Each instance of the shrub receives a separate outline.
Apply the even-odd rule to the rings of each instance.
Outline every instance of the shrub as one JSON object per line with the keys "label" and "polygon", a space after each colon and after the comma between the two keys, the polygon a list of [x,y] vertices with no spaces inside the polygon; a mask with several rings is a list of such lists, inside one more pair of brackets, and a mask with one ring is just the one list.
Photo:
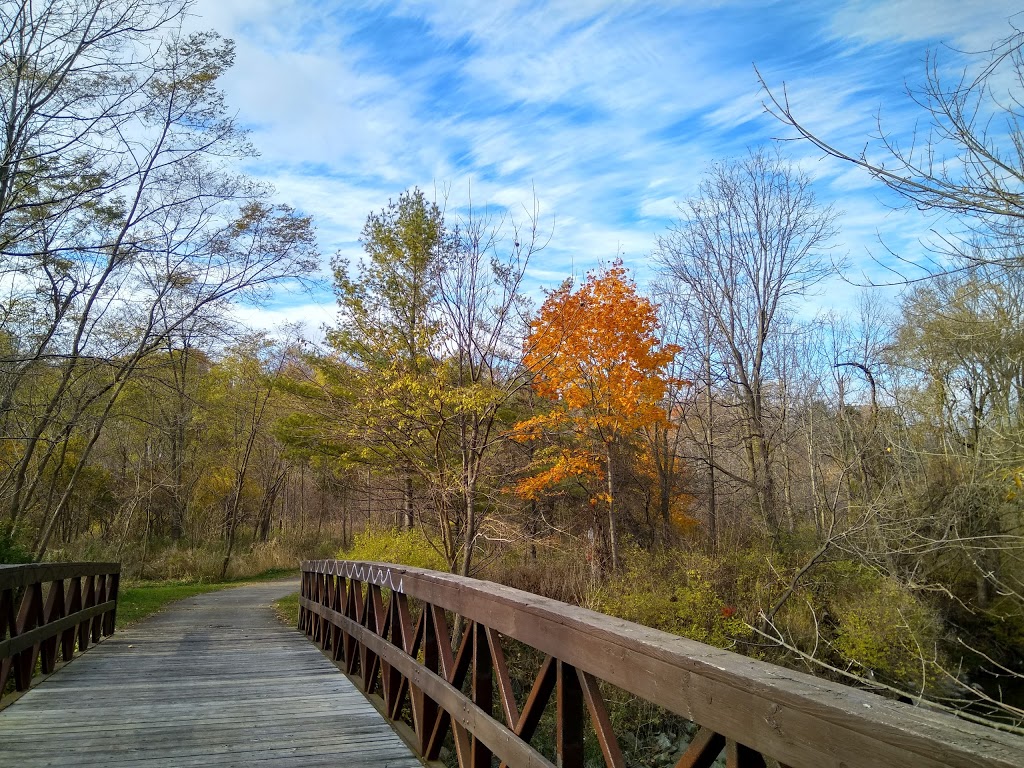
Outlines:
{"label": "shrub", "polygon": [[852,671],[912,690],[931,689],[936,681],[936,671],[933,663],[941,637],[941,620],[933,609],[916,598],[898,583],[863,569],[861,578],[837,595],[829,607],[836,624],[833,647],[844,660],[855,665]]}
{"label": "shrub", "polygon": [[622,554],[622,573],[591,591],[587,601],[594,609],[628,620],[722,648],[733,646],[736,637],[747,633],[746,626],[734,607],[717,591],[712,581],[716,564],[708,557],[684,551],[650,552],[631,546]]}
{"label": "shrub", "polygon": [[[144,565],[140,562],[131,564],[137,568],[137,577],[141,579],[166,580],[190,582],[213,581],[218,580],[223,560],[223,552],[212,548],[172,545],[152,551]],[[234,567],[229,573],[233,575]]]}
{"label": "shrub", "polygon": [[351,548],[338,552],[338,557],[344,559],[397,564],[434,570],[447,571],[447,562],[421,530],[376,529],[370,528],[356,535]]}
{"label": "shrub", "polygon": [[536,557],[532,556],[526,546],[506,546],[503,550],[489,558],[477,556],[484,569],[482,577],[508,586],[571,604],[580,604],[591,587],[591,570],[582,550],[551,545],[539,541],[536,545]]}
{"label": "shrub", "polygon": [[0,535],[0,564],[10,564],[31,562],[33,560],[31,552],[20,542],[11,537]]}

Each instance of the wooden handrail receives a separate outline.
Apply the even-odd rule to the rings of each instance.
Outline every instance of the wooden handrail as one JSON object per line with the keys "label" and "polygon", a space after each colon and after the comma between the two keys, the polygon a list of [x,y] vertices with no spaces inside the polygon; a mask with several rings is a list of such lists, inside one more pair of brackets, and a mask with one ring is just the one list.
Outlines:
{"label": "wooden handrail", "polygon": [[53,563],[0,565],[0,707],[9,704],[13,697],[4,695],[13,676],[15,692],[24,692],[32,686],[38,664],[41,674],[46,675],[73,659],[76,652],[84,652],[89,646],[114,633],[120,574],[120,563]]}
{"label": "wooden handrail", "polygon": [[[1024,767],[1024,738],[878,696],[619,619],[493,583],[410,567],[347,561],[304,561],[298,626],[358,680],[367,696],[380,692],[384,713],[396,723],[406,714],[419,754],[435,760],[450,729],[460,767],[490,766],[492,754],[508,766],[554,766],[530,741],[551,698],[555,699],[555,761],[566,768],[583,766],[584,720],[588,716],[607,767],[625,766],[598,682],[602,680],[696,723],[700,727],[676,768],[711,765],[724,749],[729,768],[752,766],[864,768]],[[512,637],[547,656],[525,702],[516,701],[501,639]],[[461,639],[453,648],[450,615],[456,614]]]}

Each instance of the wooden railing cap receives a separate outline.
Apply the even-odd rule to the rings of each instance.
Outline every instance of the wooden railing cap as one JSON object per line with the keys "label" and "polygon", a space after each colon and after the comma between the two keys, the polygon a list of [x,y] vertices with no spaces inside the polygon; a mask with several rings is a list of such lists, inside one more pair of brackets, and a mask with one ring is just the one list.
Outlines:
{"label": "wooden railing cap", "polygon": [[53,581],[83,576],[94,576],[120,573],[122,564],[107,562],[70,562],[50,563],[37,563],[7,564],[0,565],[0,589],[16,588],[39,582]]}

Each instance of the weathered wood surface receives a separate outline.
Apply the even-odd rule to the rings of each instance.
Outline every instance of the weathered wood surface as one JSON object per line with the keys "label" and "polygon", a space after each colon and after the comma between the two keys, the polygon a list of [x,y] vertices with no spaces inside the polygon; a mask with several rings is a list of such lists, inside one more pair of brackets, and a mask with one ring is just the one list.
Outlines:
{"label": "weathered wood surface", "polygon": [[297,580],[245,586],[195,597],[114,636],[32,690],[0,713],[0,765],[33,768],[37,766],[200,766],[280,765],[415,768],[422,766],[376,710],[328,660],[298,632],[280,623],[272,614],[271,601],[298,589]]}
{"label": "weathered wood surface", "polygon": [[[342,561],[305,562],[299,626],[361,678],[367,693],[381,690],[390,712],[401,713],[401,702],[411,694],[412,721],[424,754],[433,758],[432,746],[451,724],[460,766],[490,765],[489,750],[510,766],[583,766],[581,719],[588,712],[607,766],[618,767],[623,761],[596,681],[603,680],[688,719],[705,729],[676,767],[709,766],[724,749],[729,768],[778,765],[800,768],[1024,768],[1024,738],[883,698],[615,618],[492,583],[409,567]],[[548,657],[523,708],[506,694],[504,653],[500,653],[500,637],[514,638]],[[557,760],[538,754],[530,743],[536,722],[554,692]],[[460,616],[465,629],[456,645],[448,647],[447,611]],[[497,722],[492,707],[496,677],[505,723]],[[409,600],[420,602],[419,619],[413,623]],[[470,695],[461,690],[468,680]]]}

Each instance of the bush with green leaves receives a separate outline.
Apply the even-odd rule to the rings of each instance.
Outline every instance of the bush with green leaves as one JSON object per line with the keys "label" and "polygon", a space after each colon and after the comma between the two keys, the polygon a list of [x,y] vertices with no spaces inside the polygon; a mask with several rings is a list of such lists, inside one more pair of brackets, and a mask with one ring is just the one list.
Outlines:
{"label": "bush with green leaves", "polygon": [[938,683],[938,672],[935,664],[943,638],[941,621],[936,611],[899,584],[865,568],[861,568],[858,577],[851,578],[831,602],[829,607],[835,627],[831,646],[838,656],[837,663],[849,667],[852,672],[912,690],[929,691]]}
{"label": "bush with green leaves", "polygon": [[650,552],[637,547],[630,547],[623,552],[621,574],[594,588],[587,601],[594,609],[628,620],[722,648],[732,647],[736,637],[747,634],[747,628],[737,611],[717,589],[713,579],[714,565],[710,558],[693,553],[669,550]]}
{"label": "bush with green leaves", "polygon": [[338,558],[343,559],[398,564],[434,570],[447,571],[447,565],[445,559],[420,529],[405,530],[368,528],[355,536],[351,548],[338,552]]}

